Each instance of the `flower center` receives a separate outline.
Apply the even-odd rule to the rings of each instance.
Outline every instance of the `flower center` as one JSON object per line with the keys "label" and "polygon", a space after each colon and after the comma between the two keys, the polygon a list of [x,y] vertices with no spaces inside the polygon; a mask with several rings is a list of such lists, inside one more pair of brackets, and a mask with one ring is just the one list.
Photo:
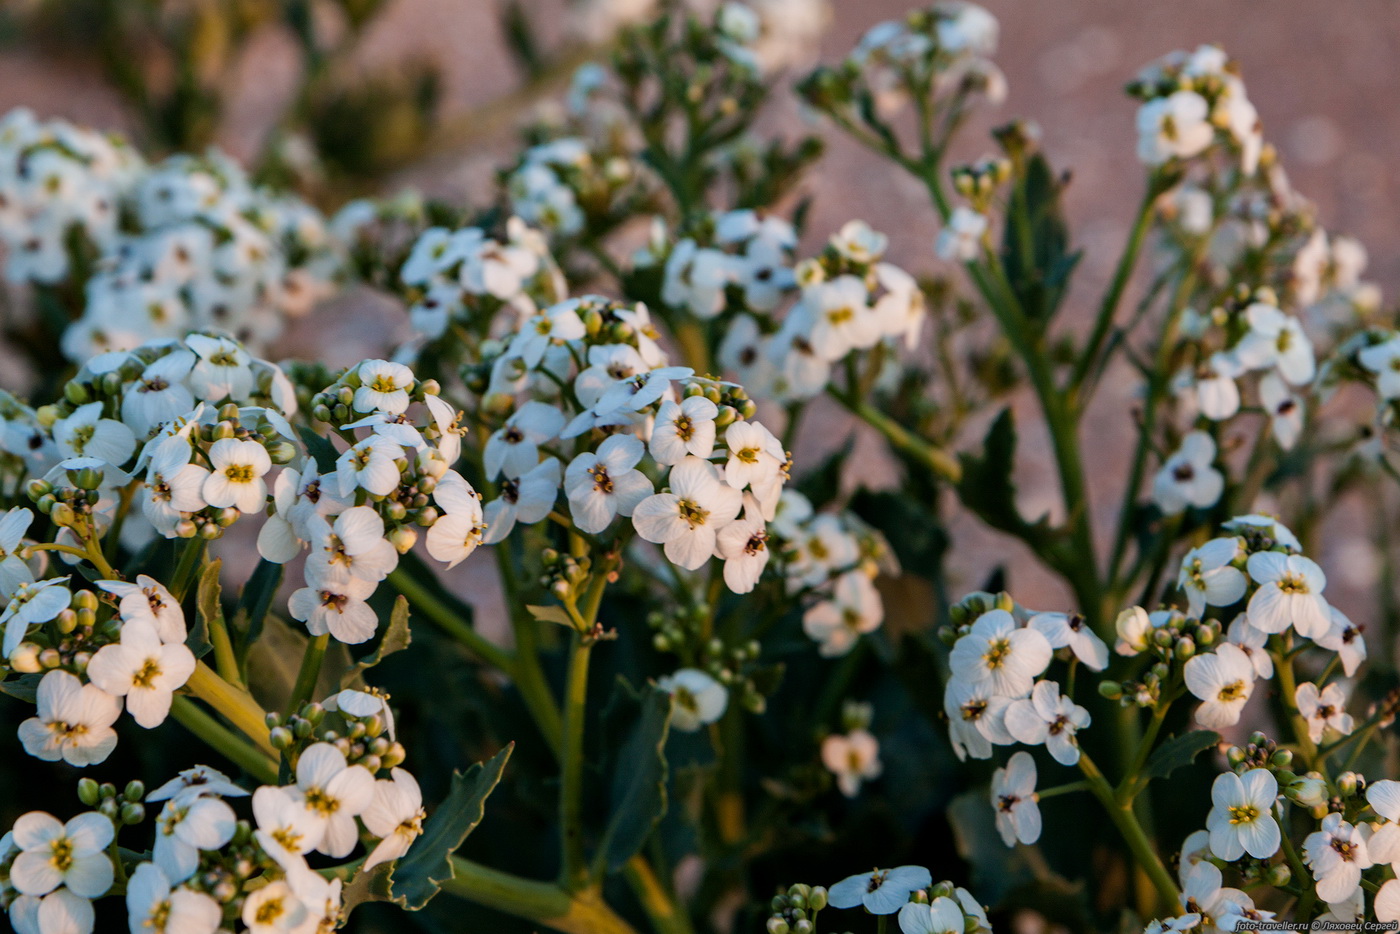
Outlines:
{"label": "flower center", "polygon": [[1241,680],[1237,680],[1221,687],[1218,693],[1218,701],[1228,703],[1243,699],[1245,695],[1245,683]]}
{"label": "flower center", "polygon": [[692,501],[682,499],[677,502],[679,515],[692,529],[704,525],[709,514],[709,510],[704,509]]}
{"label": "flower center", "polygon": [[305,804],[308,809],[315,811],[324,816],[330,816],[338,810],[340,803],[336,798],[329,796],[321,787],[313,787],[305,793]]}
{"label": "flower center", "polygon": [[1300,574],[1288,573],[1283,576],[1277,583],[1278,589],[1284,593],[1289,594],[1306,594],[1310,592],[1306,582]]}
{"label": "flower center", "polygon": [[1022,799],[1017,795],[1011,794],[1006,794],[998,796],[998,811],[1009,814]]}
{"label": "flower center", "polygon": [[995,670],[1001,667],[1005,662],[1011,651],[1010,641],[1006,639],[1000,639],[990,642],[983,659],[988,669]]}
{"label": "flower center", "polygon": [[588,469],[587,473],[594,479],[594,489],[605,494],[610,494],[614,492],[614,485],[605,466],[601,464],[598,464]]}
{"label": "flower center", "polygon": [[65,836],[51,842],[51,864],[61,873],[66,873],[74,864],[73,843]]}
{"label": "flower center", "polygon": [[252,481],[253,477],[253,469],[251,465],[230,465],[224,469],[225,476],[231,481],[237,483],[247,483]]}
{"label": "flower center", "polygon": [[134,687],[145,689],[150,689],[153,685],[155,680],[162,673],[157,658],[148,658],[134,675],[132,681]]}
{"label": "flower center", "polygon": [[1246,824],[1254,822],[1259,817],[1259,811],[1255,806],[1247,804],[1229,806],[1228,811],[1231,824]]}
{"label": "flower center", "polygon": [[679,415],[674,422],[676,435],[680,440],[688,442],[694,437],[695,428],[693,423],[689,416],[685,415]]}

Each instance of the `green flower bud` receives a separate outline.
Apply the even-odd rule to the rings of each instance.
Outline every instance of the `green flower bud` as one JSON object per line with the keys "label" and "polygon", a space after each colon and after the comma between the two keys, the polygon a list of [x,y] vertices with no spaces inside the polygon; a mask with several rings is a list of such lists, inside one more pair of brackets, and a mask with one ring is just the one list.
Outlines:
{"label": "green flower bud", "polygon": [[134,825],[142,823],[145,818],[145,810],[144,806],[138,803],[127,803],[121,807],[119,814],[119,819],[122,824],[129,825]]}
{"label": "green flower bud", "polygon": [[145,792],[145,788],[144,783],[138,780],[132,780],[127,785],[123,791],[123,795],[128,802],[134,803],[139,802],[144,798]]}
{"label": "green flower bud", "polygon": [[78,796],[82,804],[88,807],[96,807],[100,799],[100,787],[97,781],[87,776],[78,781]]}
{"label": "green flower bud", "polygon": [[826,888],[821,886],[817,886],[812,888],[808,896],[808,902],[810,909],[814,912],[820,911],[827,907],[828,901],[828,893]]}
{"label": "green flower bud", "polygon": [[1122,698],[1123,694],[1123,687],[1119,682],[1111,680],[1103,680],[1098,685],[1098,691],[1100,695],[1106,699],[1113,700],[1118,700]]}

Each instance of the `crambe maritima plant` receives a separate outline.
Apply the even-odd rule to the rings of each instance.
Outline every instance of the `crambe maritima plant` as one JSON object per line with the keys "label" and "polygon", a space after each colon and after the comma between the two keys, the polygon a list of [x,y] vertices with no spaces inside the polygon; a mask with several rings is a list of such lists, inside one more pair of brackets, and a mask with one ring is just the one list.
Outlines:
{"label": "crambe maritima plant", "polygon": [[[30,365],[0,398],[0,691],[7,695],[0,905],[20,934],[288,932],[401,929],[637,934],[875,932],[970,934],[1052,923],[1067,929],[1197,933],[1400,920],[1400,806],[1392,636],[1400,339],[1355,240],[1328,231],[1286,177],[1234,59],[1214,45],[1166,55],[1127,83],[1138,114],[1122,135],[1142,163],[1144,192],[1112,277],[1083,322],[1067,314],[1080,255],[1061,204],[1067,185],[1027,121],[1005,123],[976,162],[950,161],[970,116],[1004,101],[996,18],[972,3],[944,2],[871,27],[848,53],[813,70],[813,44],[829,11],[819,0],[635,4],[575,3],[564,26],[588,48],[546,61],[524,7],[510,4],[505,26],[539,88],[572,74],[564,99],[531,115],[486,200],[468,208],[409,193],[334,204],[275,159],[249,170],[221,152],[145,154],[123,139],[18,109],[0,122],[0,220],[8,349]],[[841,133],[926,191],[938,236],[913,246],[872,217],[812,230],[804,172]],[[404,323],[364,360],[284,348],[293,320],[355,314],[348,297],[372,290]],[[1029,513],[1012,404],[1041,433],[1058,500]],[[796,138],[761,132],[760,111],[794,95],[811,117]],[[1111,385],[1135,388],[1131,410],[1086,415]],[[1360,500],[1370,529],[1328,521]]]}

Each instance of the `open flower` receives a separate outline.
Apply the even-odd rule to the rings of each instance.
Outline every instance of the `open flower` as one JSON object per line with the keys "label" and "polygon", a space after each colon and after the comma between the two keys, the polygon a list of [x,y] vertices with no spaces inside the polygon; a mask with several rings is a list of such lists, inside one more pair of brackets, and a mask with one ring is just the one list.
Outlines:
{"label": "open flower", "polygon": [[1061,764],[1069,766],[1076,765],[1080,757],[1076,733],[1090,724],[1090,716],[1087,710],[1077,705],[1068,697],[1060,695],[1058,683],[1047,681],[1037,683],[1029,698],[1017,700],[1010,704],[1005,713],[1006,730],[1018,741],[1030,745],[1045,744],[1048,752]]}
{"label": "open flower", "polygon": [[900,909],[898,920],[900,929],[903,934],[963,934],[966,923],[962,908],[956,901],[947,897],[938,897],[927,903],[909,902]]}
{"label": "open flower", "polygon": [[1213,465],[1216,455],[1216,445],[1210,435],[1200,431],[1192,431],[1183,438],[1177,451],[1168,458],[1156,476],[1153,487],[1153,500],[1165,515],[1177,515],[1189,507],[1203,509],[1212,506],[1219,500],[1224,488],[1224,477]]}
{"label": "open flower", "polygon": [[1035,677],[1045,670],[1051,660],[1052,650],[1044,635],[1035,629],[1019,628],[1011,614],[1004,610],[995,609],[981,615],[973,624],[969,632],[958,640],[951,651],[950,664],[956,679],[976,683],[990,682],[996,693],[1007,696],[1020,696],[1029,692]]}
{"label": "open flower", "polygon": [[561,472],[559,461],[551,457],[539,463],[516,479],[503,479],[500,483],[500,496],[484,507],[485,534],[482,540],[484,544],[494,544],[504,540],[518,523],[531,524],[541,521],[552,511],[560,488]]}
{"label": "open flower", "polygon": [[1247,563],[1248,575],[1260,585],[1248,603],[1248,617],[1251,626],[1270,634],[1282,633],[1292,626],[1302,636],[1313,638],[1327,634],[1333,624],[1329,607],[1322,595],[1327,579],[1318,564],[1305,557],[1269,551],[1251,554]]}
{"label": "open flower", "polygon": [[195,656],[183,642],[163,643],[154,626],[142,619],[123,624],[119,642],[99,649],[91,659],[87,671],[90,680],[108,694],[125,698],[126,708],[139,725],[148,729],[158,726],[169,714],[174,692],[188,681],[196,666]]}
{"label": "open flower", "polygon": [[851,876],[831,886],[827,892],[830,906],[840,909],[863,907],[873,915],[887,915],[897,913],[908,903],[911,893],[932,885],[932,876],[926,868],[915,866],[903,866]]}
{"label": "open flower", "polygon": [[449,570],[470,555],[482,543],[485,530],[484,517],[480,496],[465,479],[450,470],[439,482],[433,493],[434,500],[443,513],[428,531],[426,538],[428,552],[435,559],[446,563]]}
{"label": "open flower", "polygon": [[44,812],[31,812],[17,819],[13,831],[13,843],[20,851],[10,870],[10,884],[23,895],[42,896],[61,886],[84,898],[97,898],[106,894],[114,879],[114,867],[106,851],[114,836],[115,829],[110,819],[95,811],[76,816],[65,824]]}
{"label": "open flower", "polygon": [[356,644],[366,641],[374,635],[379,621],[373,609],[365,602],[377,587],[374,582],[356,578],[341,568],[330,568],[318,571],[308,566],[307,586],[294,592],[289,599],[289,611],[294,618],[306,623],[308,631],[314,635],[330,634],[343,643]]}
{"label": "open flower", "polygon": [[564,415],[556,407],[532,400],[526,402],[508,418],[505,424],[488,438],[483,455],[487,480],[502,474],[509,478],[518,477],[535,467],[539,460],[538,446],[557,437],[565,423]]}
{"label": "open flower", "polygon": [[375,779],[368,769],[360,765],[347,765],[345,754],[330,743],[320,742],[307,747],[298,760],[296,770],[296,784],[304,809],[313,817],[317,827],[311,834],[313,848],[334,858],[341,858],[349,854],[358,840],[355,818],[369,807],[375,793]]}
{"label": "open flower", "polygon": [[366,871],[379,864],[397,859],[405,854],[413,842],[422,832],[422,822],[426,816],[423,808],[421,791],[414,777],[404,769],[394,767],[391,771],[391,780],[376,780],[372,800],[361,815],[366,828],[380,840],[367,859],[364,867]]}
{"label": "open flower", "polygon": [[652,482],[635,467],[645,452],[642,442],[632,435],[613,435],[602,442],[596,452],[586,452],[573,459],[565,472],[564,487],[575,525],[582,531],[595,534],[605,530],[617,515],[632,516],[640,503],[653,494]]}
{"label": "open flower", "polygon": [[45,761],[61,760],[80,767],[105,761],[117,744],[117,736],[112,727],[122,709],[120,701],[92,684],[83,685],[74,675],[62,670],[53,670],[44,675],[37,690],[37,715],[20,724],[18,735],[26,751],[31,755]]}
{"label": "open flower", "polygon": [[1287,383],[1296,386],[1311,382],[1316,371],[1313,347],[1300,322],[1273,305],[1256,302],[1248,307],[1243,314],[1250,328],[1233,352],[1247,369],[1266,369],[1273,366]]}
{"label": "open flower", "polygon": [[823,740],[821,748],[821,759],[826,768],[835,776],[839,790],[848,798],[855,798],[863,783],[877,778],[883,773],[883,765],[879,757],[879,741],[865,729],[855,729],[846,734],[830,734]]}
{"label": "open flower", "polygon": [[1007,728],[1006,715],[1011,705],[1023,699],[996,694],[990,681],[972,682],[955,679],[949,682],[944,697],[944,709],[949,721],[950,741],[960,761],[969,756],[978,759],[991,758],[993,745],[1010,745],[1017,741]]}
{"label": "open flower", "polygon": [[64,457],[92,457],[118,467],[126,463],[135,450],[135,437],[131,429],[119,421],[102,417],[103,404],[98,401],[78,407],[71,415],[55,422],[52,429],[55,442]]}
{"label": "open flower", "polygon": [[317,517],[308,522],[314,535],[313,548],[307,563],[308,572],[314,576],[324,576],[340,569],[357,579],[376,583],[385,578],[398,565],[398,553],[385,536],[384,522],[379,513],[369,506],[355,506],[340,514],[332,524]]}
{"label": "open flower", "polygon": [[56,577],[37,582],[20,584],[13,592],[0,618],[0,624],[4,627],[3,652],[8,657],[23,640],[30,626],[49,622],[70,605],[72,594],[68,587],[62,585],[67,583],[68,577]]}
{"label": "open flower", "polygon": [[1295,694],[1295,703],[1299,713],[1307,723],[1309,736],[1313,743],[1319,743],[1329,731],[1340,736],[1348,735],[1353,729],[1353,718],[1346,710],[1346,698],[1340,686],[1335,682],[1320,691],[1317,685],[1310,681],[1298,685]]}
{"label": "open flower", "polygon": [[263,477],[271,468],[271,462],[265,447],[255,441],[224,438],[214,442],[208,451],[212,469],[202,484],[201,494],[207,503],[218,508],[235,507],[244,513],[255,513],[261,511],[266,503],[267,489]]}
{"label": "open flower", "polygon": [[1187,553],[1183,558],[1177,582],[1188,598],[1187,615],[1200,618],[1207,606],[1229,606],[1241,599],[1246,591],[1246,576],[1232,563],[1240,554],[1239,539],[1231,537],[1215,539]]}
{"label": "open flower", "polygon": [[1338,653],[1346,676],[1351,678],[1367,656],[1367,647],[1361,626],[1353,623],[1340,611],[1333,607],[1329,607],[1333,624],[1327,632],[1315,638],[1316,643],[1324,648]]}
{"label": "open flower", "polygon": [[1228,861],[1238,860],[1246,852],[1258,859],[1267,859],[1279,850],[1281,833],[1273,814],[1273,806],[1278,793],[1277,781],[1267,769],[1251,769],[1242,776],[1230,771],[1217,776],[1212,788],[1213,807],[1207,818],[1207,828],[1210,834],[1210,850],[1213,855]]}
{"label": "open flower", "polygon": [[655,461],[665,467],[680,463],[688,454],[707,459],[713,451],[716,434],[715,418],[718,413],[717,405],[702,395],[687,396],[680,403],[665,399],[658,410],[649,441],[649,448]]}
{"label": "open flower", "polygon": [[353,406],[356,411],[364,413],[378,411],[393,415],[402,414],[408,407],[410,402],[409,391],[416,381],[412,372],[406,365],[376,359],[363,361],[357,368],[357,375],[362,385],[354,391]]}
{"label": "open flower", "polygon": [[1317,896],[1328,903],[1342,902],[1351,897],[1359,887],[1362,871],[1373,864],[1361,829],[1344,820],[1340,813],[1332,813],[1323,818],[1320,830],[1304,838],[1303,857],[1315,876]]}
{"label": "open flower", "polygon": [[187,797],[178,795],[167,801],[156,821],[157,832],[153,853],[153,860],[173,885],[190,878],[198,868],[200,850],[219,850],[232,839],[237,821],[233,810],[219,798],[211,796]]}
{"label": "open flower", "polygon": [[133,929],[160,934],[212,934],[219,929],[222,919],[222,911],[219,904],[207,894],[183,887],[172,889],[171,884],[159,867],[153,863],[146,862],[138,865],[127,882],[126,903],[130,924]]}
{"label": "open flower", "polygon": [[1037,773],[1034,759],[1027,752],[1016,752],[1004,768],[998,768],[993,775],[990,798],[994,809],[996,826],[1006,846],[1010,847],[1019,842],[1027,844],[1035,843],[1040,838],[1042,823],[1035,792]]}
{"label": "open flower", "polygon": [[145,622],[154,628],[163,643],[183,643],[187,637],[186,623],[183,611],[179,603],[165,586],[148,575],[139,575],[134,583],[119,581],[98,581],[97,586],[119,598],[118,609],[124,623]]}
{"label": "open flower", "polygon": [[290,789],[276,786],[264,786],[257,789],[251,798],[256,828],[255,836],[260,846],[271,855],[279,851],[300,855],[310,852],[324,835],[324,826],[316,813],[308,809]]}
{"label": "open flower", "polygon": [[717,546],[720,557],[724,559],[724,581],[731,591],[737,594],[749,593],[754,589],[768,562],[769,555],[767,526],[761,515],[753,515],[752,503],[746,510],[744,518],[731,523],[720,530],[717,540]]}
{"label": "open flower", "polygon": [[648,541],[663,545],[666,557],[682,568],[693,570],[702,566],[715,552],[718,531],[736,518],[742,505],[742,493],[720,479],[715,468],[705,460],[689,455],[670,471],[668,492],[650,496],[640,502],[633,513],[633,521],[640,536]]}
{"label": "open flower", "polygon": [[860,636],[878,629],[883,619],[883,603],[878,590],[866,575],[859,571],[852,571],[840,576],[832,585],[830,598],[821,600],[803,614],[803,628],[807,636],[820,644],[819,653],[826,658],[844,655],[852,649]]}
{"label": "open flower", "polygon": [[671,727],[685,732],[693,732],[720,719],[726,710],[728,701],[728,691],[721,683],[704,671],[694,668],[685,668],[658,679],[657,688],[671,695],[673,701],[672,708]]}
{"label": "open flower", "polygon": [[1196,721],[1205,728],[1218,729],[1238,722],[1242,709],[1252,693],[1256,672],[1250,658],[1239,647],[1227,642],[1219,646],[1215,652],[1194,656],[1184,665],[1184,679],[1190,692],[1203,702],[1196,712]]}
{"label": "open flower", "polygon": [[1032,617],[1027,623],[1027,628],[1041,633],[1053,649],[1068,647],[1078,660],[1094,671],[1103,671],[1108,662],[1108,650],[1104,642],[1090,629],[1084,616],[1078,613],[1040,613]]}

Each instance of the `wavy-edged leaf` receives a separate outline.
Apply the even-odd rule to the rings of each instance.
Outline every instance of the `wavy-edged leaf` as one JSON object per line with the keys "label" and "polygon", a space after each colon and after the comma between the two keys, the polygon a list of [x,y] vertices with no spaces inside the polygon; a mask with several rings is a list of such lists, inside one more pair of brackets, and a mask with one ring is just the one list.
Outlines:
{"label": "wavy-edged leaf", "polygon": [[1177,769],[1191,764],[1199,754],[1219,743],[1221,738],[1217,732],[1206,730],[1198,730],[1185,733],[1168,740],[1156,749],[1146,763],[1144,774],[1148,779],[1165,778]]}
{"label": "wavy-edged leaf", "polygon": [[426,822],[423,835],[413,843],[408,852],[395,866],[389,878],[389,898],[408,910],[420,910],[439,892],[442,883],[454,877],[451,856],[483,819],[486,800],[499,782],[514,747],[510,743],[487,762],[474,764],[465,773],[454,772],[449,795]]}
{"label": "wavy-edged leaf", "polygon": [[609,740],[615,744],[625,734],[618,748],[610,793],[610,813],[599,847],[599,858],[604,861],[609,871],[617,871],[640,850],[666,811],[668,766],[665,748],[670,723],[672,699],[668,693],[655,688],[644,688],[641,693],[634,692],[624,679],[619,678],[617,689],[605,715],[611,726],[634,720],[630,730],[616,732]]}
{"label": "wavy-edged leaf", "polygon": [[407,598],[398,594],[390,615],[389,623],[373,653],[353,665],[342,678],[342,686],[348,688],[362,685],[364,672],[380,663],[390,655],[407,648],[411,643],[411,633],[409,623],[409,604]]}

